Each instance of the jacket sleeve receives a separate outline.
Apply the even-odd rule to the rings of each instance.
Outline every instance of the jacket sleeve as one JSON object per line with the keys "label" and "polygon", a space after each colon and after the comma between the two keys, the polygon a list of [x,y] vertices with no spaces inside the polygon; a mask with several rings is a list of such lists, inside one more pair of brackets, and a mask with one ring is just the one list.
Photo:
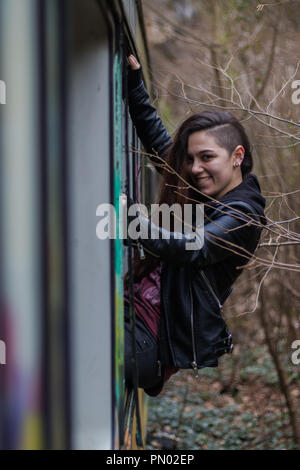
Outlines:
{"label": "jacket sleeve", "polygon": [[[151,105],[149,95],[142,80],[141,80],[138,86],[133,89],[129,89],[128,95],[129,111],[138,135],[147,153],[154,154],[156,151],[159,157],[164,158],[172,142],[172,140],[156,111],[155,107]],[[162,161],[154,157],[150,157],[150,160],[155,164],[162,164]],[[155,166],[157,170],[161,173],[162,169],[158,166]]]}
{"label": "jacket sleeve", "polygon": [[[140,227],[140,243],[149,251],[167,261],[176,264],[190,264],[194,263],[200,267],[203,267],[220,262],[230,256],[237,256],[244,265],[251,257],[256,247],[259,240],[261,229],[260,225],[255,218],[255,213],[248,214],[250,211],[246,209],[244,203],[239,207],[238,201],[232,206],[224,207],[218,211],[218,215],[204,226],[202,233],[201,230],[193,232],[187,235],[174,232],[170,232],[153,224],[149,219],[143,216],[139,215]],[[194,243],[194,249],[187,249],[187,243]]]}

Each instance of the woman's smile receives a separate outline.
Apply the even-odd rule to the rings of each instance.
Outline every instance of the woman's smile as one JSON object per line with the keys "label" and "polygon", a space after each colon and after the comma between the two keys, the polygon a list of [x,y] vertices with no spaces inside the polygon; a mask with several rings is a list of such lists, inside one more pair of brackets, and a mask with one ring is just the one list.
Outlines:
{"label": "woman's smile", "polygon": [[202,177],[194,178],[194,185],[200,189],[205,188],[212,182],[212,177],[210,176],[204,176],[206,177]]}
{"label": "woman's smile", "polygon": [[197,131],[189,135],[187,153],[185,162],[187,174],[197,188],[206,195],[216,198],[220,198],[230,190],[242,181],[241,171],[236,170],[234,163],[236,157],[234,153],[230,155],[226,149],[218,145],[214,137],[205,131]]}
{"label": "woman's smile", "polygon": [[197,184],[204,182],[205,182],[210,179],[211,179],[211,176],[203,176],[205,177],[201,177],[195,178],[195,181],[199,183]]}

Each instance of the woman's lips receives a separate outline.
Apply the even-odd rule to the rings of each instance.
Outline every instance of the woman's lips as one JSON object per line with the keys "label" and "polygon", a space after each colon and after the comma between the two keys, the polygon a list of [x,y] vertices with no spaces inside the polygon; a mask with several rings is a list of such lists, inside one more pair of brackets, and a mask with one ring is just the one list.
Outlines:
{"label": "woman's lips", "polygon": [[206,181],[210,179],[212,177],[208,176],[203,177],[197,178],[195,180],[198,184]]}

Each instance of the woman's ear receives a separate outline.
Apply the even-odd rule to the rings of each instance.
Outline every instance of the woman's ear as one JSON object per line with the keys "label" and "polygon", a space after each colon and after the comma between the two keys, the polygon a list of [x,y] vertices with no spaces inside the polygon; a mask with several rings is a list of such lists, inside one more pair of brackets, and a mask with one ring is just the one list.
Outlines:
{"label": "woman's ear", "polygon": [[242,145],[238,145],[233,152],[233,166],[236,167],[241,166],[244,158],[245,152],[245,150],[243,146]]}

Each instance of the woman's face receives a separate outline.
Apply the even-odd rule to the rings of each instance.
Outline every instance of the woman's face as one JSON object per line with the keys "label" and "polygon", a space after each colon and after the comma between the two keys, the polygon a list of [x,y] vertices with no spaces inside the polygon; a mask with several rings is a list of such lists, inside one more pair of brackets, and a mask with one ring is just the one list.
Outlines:
{"label": "woman's face", "polygon": [[242,182],[241,164],[244,156],[244,149],[242,145],[237,146],[230,156],[228,152],[225,148],[219,146],[212,135],[210,135],[204,131],[198,131],[191,134],[188,139],[188,152],[184,161],[185,168],[193,186],[200,190],[204,194],[219,199],[236,186]]}

